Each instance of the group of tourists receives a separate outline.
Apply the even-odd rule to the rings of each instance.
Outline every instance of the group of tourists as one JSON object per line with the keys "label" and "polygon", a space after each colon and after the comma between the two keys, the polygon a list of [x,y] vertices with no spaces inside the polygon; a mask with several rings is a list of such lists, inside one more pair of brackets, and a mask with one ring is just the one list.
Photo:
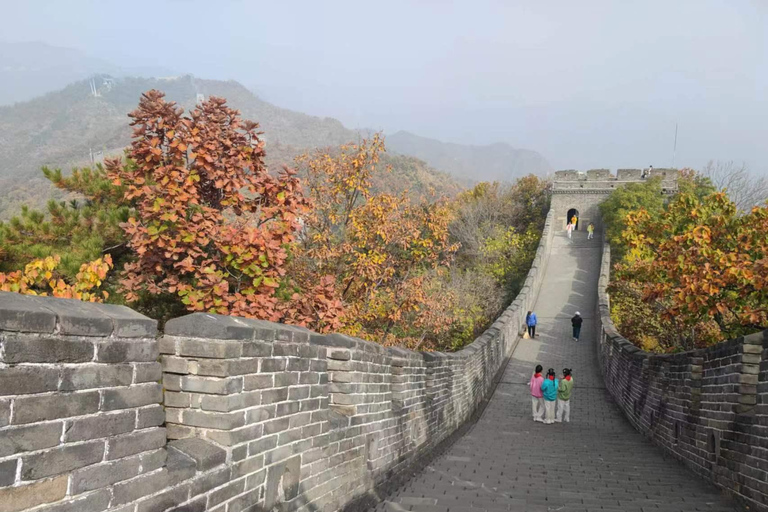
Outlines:
{"label": "group of tourists", "polygon": [[[572,240],[572,233],[576,230],[578,219],[577,215],[573,215],[566,227],[567,237]],[[593,239],[594,235],[595,226],[591,221],[587,227],[587,232],[588,234],[587,239]]]}
{"label": "group of tourists", "polygon": [[[570,402],[573,386],[572,368],[563,368],[561,379],[556,378],[555,370],[551,368],[547,371],[546,376],[542,376],[543,366],[537,365],[529,383],[532,401],[533,417],[534,421],[550,424],[557,422],[570,422]],[[578,342],[583,322],[580,312],[577,311],[571,319],[573,340]],[[534,339],[537,322],[537,315],[532,311],[528,311],[525,320],[528,336]]]}
{"label": "group of tourists", "polygon": [[574,383],[571,369],[565,367],[562,371],[562,379],[556,379],[555,370],[551,368],[547,371],[546,377],[542,376],[543,366],[537,365],[529,383],[531,393],[533,417],[534,421],[550,424],[570,421],[570,401]]}

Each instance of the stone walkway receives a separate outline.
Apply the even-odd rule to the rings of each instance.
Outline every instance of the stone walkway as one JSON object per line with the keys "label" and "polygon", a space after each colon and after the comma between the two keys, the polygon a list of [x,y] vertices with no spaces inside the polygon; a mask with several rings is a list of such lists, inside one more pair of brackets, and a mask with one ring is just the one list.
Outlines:
{"label": "stone walkway", "polygon": [[[601,240],[586,241],[586,233],[577,232],[573,242],[556,235],[550,262],[535,310],[539,320],[536,340],[521,340],[484,414],[469,432],[376,507],[376,511],[470,512],[487,511],[564,512],[609,510],[626,512],[675,511],[741,511],[713,486],[700,479],[674,459],[666,455],[632,428],[607,393],[596,361],[593,318],[601,250]],[[564,366],[573,368],[575,385],[571,408],[571,423],[548,425],[532,422],[528,383],[536,363],[555,368],[559,375]],[[578,309],[585,319],[579,343],[571,339],[570,318]]]}

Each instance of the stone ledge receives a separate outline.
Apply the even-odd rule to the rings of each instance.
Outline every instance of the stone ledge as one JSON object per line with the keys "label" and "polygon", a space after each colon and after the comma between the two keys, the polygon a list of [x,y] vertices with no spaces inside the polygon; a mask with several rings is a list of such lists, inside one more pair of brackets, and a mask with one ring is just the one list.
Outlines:
{"label": "stone ledge", "polygon": [[153,337],[157,334],[157,322],[124,306],[84,302],[74,299],[67,299],[26,295],[8,292],[0,292],[0,330],[33,333],[54,333],[68,335],[91,336],[113,336],[130,338]]}
{"label": "stone ledge", "polygon": [[226,461],[226,450],[200,438],[186,438],[169,442],[167,446],[170,458],[173,452],[177,452],[191,459],[195,462],[197,471],[207,471],[225,463]]}

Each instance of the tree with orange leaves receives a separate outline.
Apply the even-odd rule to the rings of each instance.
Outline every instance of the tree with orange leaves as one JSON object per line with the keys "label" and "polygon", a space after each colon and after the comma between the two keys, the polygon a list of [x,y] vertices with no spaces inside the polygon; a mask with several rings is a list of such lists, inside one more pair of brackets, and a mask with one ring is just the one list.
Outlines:
{"label": "tree with orange leaves", "polygon": [[127,153],[130,161],[108,160],[105,165],[109,176],[115,184],[125,187],[125,199],[136,205],[136,213],[123,226],[136,259],[125,265],[121,283],[128,301],[135,301],[143,293],[152,295],[176,294],[190,311],[204,311],[309,325],[323,331],[337,327],[341,305],[332,298],[332,283],[329,279],[315,281],[311,287],[299,292],[285,275],[290,248],[300,227],[299,217],[307,211],[308,204],[294,171],[286,168],[277,176],[270,175],[264,163],[264,145],[256,122],[240,120],[239,112],[228,107],[224,99],[212,97],[185,116],[182,109],[164,99],[164,93],[153,90],[142,95],[138,109],[130,114],[134,128],[133,141]]}
{"label": "tree with orange leaves", "polygon": [[424,201],[413,203],[406,194],[397,196],[384,193],[371,193],[371,180],[375,173],[389,171],[378,167],[380,154],[385,151],[383,139],[377,133],[369,140],[343,146],[336,152],[326,150],[300,156],[297,161],[307,177],[307,186],[313,206],[304,219],[305,227],[300,242],[300,250],[292,265],[292,273],[303,282],[310,282],[318,276],[333,277],[335,284],[336,295],[344,304],[343,323],[345,332],[386,344],[420,345],[440,335],[451,323],[439,302],[450,302],[450,297],[434,293],[438,288],[430,283],[450,262],[456,247],[448,242],[448,225],[452,216],[444,201]]}
{"label": "tree with orange leaves", "polygon": [[633,283],[642,301],[655,306],[657,312],[673,329],[668,334],[674,339],[662,344],[662,349],[671,350],[693,348],[763,329],[768,328],[768,206],[756,207],[744,215],[739,215],[736,205],[722,192],[700,198],[691,193],[679,193],[659,216],[652,216],[643,209],[627,214],[623,237],[628,249],[623,261],[617,265],[614,277],[617,282]]}

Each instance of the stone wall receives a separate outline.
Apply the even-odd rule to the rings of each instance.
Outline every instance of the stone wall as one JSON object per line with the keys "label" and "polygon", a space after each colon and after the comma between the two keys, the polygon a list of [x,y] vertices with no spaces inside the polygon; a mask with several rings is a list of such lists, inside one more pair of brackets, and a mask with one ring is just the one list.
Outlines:
{"label": "stone wall", "polygon": [[452,354],[416,352],[391,348],[337,334],[319,335],[304,329],[239,318],[194,313],[168,322],[163,337],[156,338],[156,323],[124,307],[0,293],[0,512],[166,512],[236,512],[262,510],[311,511],[361,507],[375,499],[377,489],[416,463],[464,424],[489,396],[522,331],[525,314],[535,300],[546,269],[553,232],[551,211],[533,264],[518,298],[485,333],[464,349]]}
{"label": "stone wall", "polygon": [[622,337],[615,329],[610,318],[609,299],[606,290],[610,277],[610,247],[605,243],[599,285],[596,318],[599,323],[598,353],[607,388],[634,427],[704,478],[708,479],[747,505],[753,510],[768,511],[768,382],[768,330],[732,340],[707,348],[678,354],[662,355],[644,352]]}

